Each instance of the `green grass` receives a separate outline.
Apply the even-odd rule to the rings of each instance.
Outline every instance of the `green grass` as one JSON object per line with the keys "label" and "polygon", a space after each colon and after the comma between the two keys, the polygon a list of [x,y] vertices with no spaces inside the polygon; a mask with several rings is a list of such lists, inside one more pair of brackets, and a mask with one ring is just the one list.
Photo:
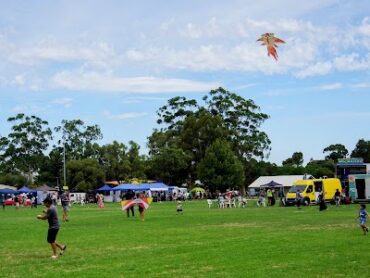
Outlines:
{"label": "green grass", "polygon": [[[0,235],[1,239],[0,260],[0,277],[194,277],[369,277],[370,273],[369,257],[370,235],[364,237],[355,219],[358,211],[358,205],[345,206],[338,208],[329,205],[329,211],[319,212],[317,207],[304,207],[299,211],[294,207],[276,207],[258,208],[253,205],[243,209],[208,209],[206,201],[193,201],[183,203],[184,215],[176,215],[175,203],[153,203],[147,212],[144,223],[139,220],[137,209],[135,218],[128,218],[122,212],[118,204],[109,204],[103,209],[98,209],[96,205],[81,207],[75,204],[70,211],[70,222],[61,224],[58,241],[68,245],[67,252],[56,260],[50,260],[51,253],[50,246],[46,243],[47,221],[36,220],[36,215],[41,213],[42,207],[36,209],[24,208],[17,211],[11,207],[7,207],[4,211],[0,210]],[[62,211],[58,207],[60,219]]]}

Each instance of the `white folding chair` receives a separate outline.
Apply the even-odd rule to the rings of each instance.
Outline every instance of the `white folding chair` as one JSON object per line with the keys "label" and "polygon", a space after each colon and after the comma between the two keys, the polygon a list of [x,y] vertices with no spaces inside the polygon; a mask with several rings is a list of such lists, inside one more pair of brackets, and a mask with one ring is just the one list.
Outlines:
{"label": "white folding chair", "polygon": [[213,203],[211,199],[207,199],[207,203],[209,208],[211,208]]}
{"label": "white folding chair", "polygon": [[245,208],[247,204],[247,199],[243,197],[242,200],[242,207]]}

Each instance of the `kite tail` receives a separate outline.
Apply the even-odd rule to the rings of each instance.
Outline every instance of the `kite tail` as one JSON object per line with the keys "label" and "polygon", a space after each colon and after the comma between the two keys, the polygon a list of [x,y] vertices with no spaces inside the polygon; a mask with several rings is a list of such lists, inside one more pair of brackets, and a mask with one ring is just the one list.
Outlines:
{"label": "kite tail", "polygon": [[268,56],[269,56],[271,55],[276,61],[278,56],[275,46],[274,48],[274,46],[269,46],[268,49]]}

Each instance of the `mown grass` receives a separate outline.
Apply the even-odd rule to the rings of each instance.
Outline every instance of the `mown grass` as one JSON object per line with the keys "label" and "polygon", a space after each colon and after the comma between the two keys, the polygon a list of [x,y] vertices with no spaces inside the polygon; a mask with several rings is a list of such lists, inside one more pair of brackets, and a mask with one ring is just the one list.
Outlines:
{"label": "mown grass", "polygon": [[[24,208],[17,211],[9,206],[5,211],[0,210],[0,234],[1,238],[0,261],[0,277],[249,277],[369,277],[370,273],[370,236],[363,236],[355,219],[358,211],[358,205],[345,206],[338,208],[329,205],[329,211],[319,212],[317,207],[305,207],[301,210],[291,207],[276,207],[258,208],[252,203],[246,208],[220,209],[216,208],[208,209],[206,201],[192,201],[184,203],[184,215],[176,215],[175,203],[153,203],[146,213],[145,222],[140,222],[137,210],[134,218],[128,218],[122,213],[118,204],[108,204],[103,210],[94,205],[81,206],[74,205],[70,212],[70,222],[62,224],[57,240],[68,245],[67,252],[56,260],[50,260],[51,250],[46,241],[47,221],[36,220],[36,215],[41,213],[42,207],[36,209]],[[58,207],[60,219],[62,211]]]}

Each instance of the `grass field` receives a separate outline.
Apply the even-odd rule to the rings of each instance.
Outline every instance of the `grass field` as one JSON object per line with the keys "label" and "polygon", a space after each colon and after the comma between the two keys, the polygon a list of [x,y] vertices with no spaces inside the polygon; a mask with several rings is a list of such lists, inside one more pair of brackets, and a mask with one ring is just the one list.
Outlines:
{"label": "grass field", "polygon": [[[147,212],[144,223],[139,220],[137,209],[135,218],[128,218],[122,213],[118,204],[109,204],[103,209],[98,209],[96,205],[73,206],[70,212],[70,222],[61,224],[58,241],[68,245],[67,252],[56,260],[50,260],[51,253],[50,246],[46,243],[47,221],[36,220],[36,215],[41,213],[42,207],[36,209],[24,208],[17,211],[11,207],[7,207],[4,211],[0,210],[0,234],[1,238],[0,261],[0,277],[255,277],[370,277],[370,236],[363,236],[356,220],[358,205],[345,206],[338,208],[329,205],[329,211],[319,212],[317,207],[305,207],[299,211],[294,207],[273,207],[259,208],[251,204],[246,208],[228,209],[208,208],[205,200],[184,202],[184,215],[176,215],[175,203],[153,203]],[[59,206],[59,219],[62,213]]]}

